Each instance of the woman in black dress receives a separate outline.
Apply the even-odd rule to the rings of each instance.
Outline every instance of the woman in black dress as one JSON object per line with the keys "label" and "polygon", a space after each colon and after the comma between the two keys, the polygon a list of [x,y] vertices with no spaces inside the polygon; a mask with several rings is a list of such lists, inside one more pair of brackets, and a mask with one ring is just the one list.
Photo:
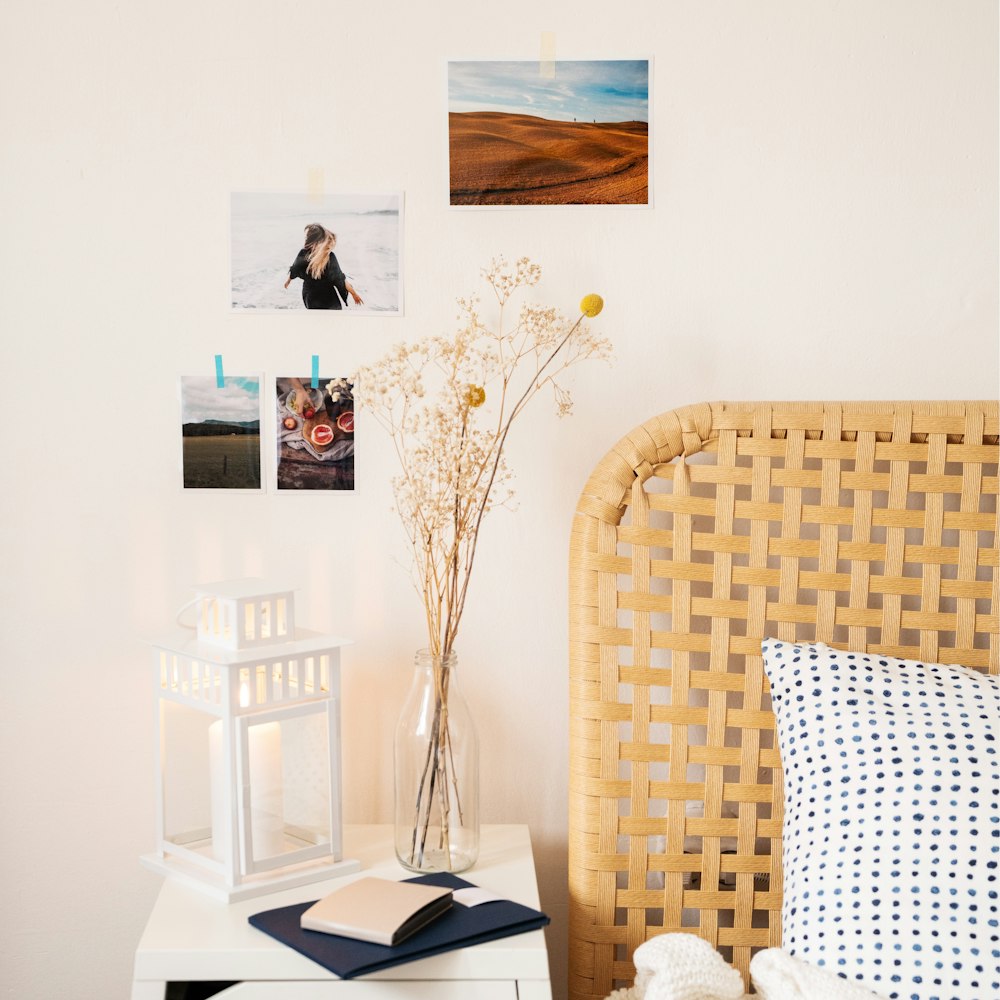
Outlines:
{"label": "woman in black dress", "polygon": [[306,309],[342,309],[342,302],[347,304],[348,294],[358,306],[364,303],[344,274],[333,251],[336,241],[336,235],[315,222],[305,227],[305,246],[299,252],[290,268],[284,286],[286,290],[293,278],[303,279],[302,296]]}

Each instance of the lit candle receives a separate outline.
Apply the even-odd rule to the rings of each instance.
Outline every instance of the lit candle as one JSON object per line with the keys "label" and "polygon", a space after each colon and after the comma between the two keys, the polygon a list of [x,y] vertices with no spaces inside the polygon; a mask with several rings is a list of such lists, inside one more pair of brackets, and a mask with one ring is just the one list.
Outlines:
{"label": "lit candle", "polygon": [[[253,856],[257,860],[281,854],[284,848],[284,819],[282,773],[281,729],[278,721],[248,726],[248,745]],[[209,727],[210,760],[212,799],[213,857],[222,861],[227,854],[221,835],[230,809],[229,783],[224,764],[223,739],[223,724],[220,719]]]}
{"label": "lit candle", "polygon": [[248,726],[249,746],[249,765],[252,811],[251,816],[254,859],[260,859],[282,854],[284,846],[284,810],[283,805],[281,728],[278,721]]}

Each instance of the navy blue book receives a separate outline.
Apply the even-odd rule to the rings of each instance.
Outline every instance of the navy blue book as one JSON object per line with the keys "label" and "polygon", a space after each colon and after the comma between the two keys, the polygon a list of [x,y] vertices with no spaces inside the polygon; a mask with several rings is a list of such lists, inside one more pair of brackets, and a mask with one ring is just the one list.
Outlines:
{"label": "navy blue book", "polygon": [[[542,912],[508,900],[497,900],[468,907],[456,902],[441,916],[396,946],[386,946],[300,928],[301,914],[313,904],[313,900],[250,915],[249,923],[344,979],[351,978],[452,950],[541,928],[550,922],[549,917]],[[406,880],[414,882],[457,889],[474,887],[471,883],[448,873],[437,873]]]}

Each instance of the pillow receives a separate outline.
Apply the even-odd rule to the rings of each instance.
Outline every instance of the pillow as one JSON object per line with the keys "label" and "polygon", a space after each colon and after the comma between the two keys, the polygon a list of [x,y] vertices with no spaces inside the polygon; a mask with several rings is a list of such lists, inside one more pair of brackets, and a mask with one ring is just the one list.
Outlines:
{"label": "pillow", "polygon": [[784,775],[785,812],[783,834],[783,946],[800,959],[822,965],[887,997],[903,1000],[979,1000],[1000,996],[1000,940],[997,868],[1000,856],[1000,679],[965,668],[835,650],[821,643],[802,644],[764,640],[764,664],[770,683]]}

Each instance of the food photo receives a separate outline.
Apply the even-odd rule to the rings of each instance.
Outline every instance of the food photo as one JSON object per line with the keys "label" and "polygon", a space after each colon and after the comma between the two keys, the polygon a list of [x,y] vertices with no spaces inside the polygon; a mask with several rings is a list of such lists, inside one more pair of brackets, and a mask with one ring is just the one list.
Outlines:
{"label": "food photo", "polygon": [[354,490],[354,413],[353,384],[346,378],[324,378],[316,380],[316,388],[310,379],[279,377],[275,381],[277,416],[277,490]]}

